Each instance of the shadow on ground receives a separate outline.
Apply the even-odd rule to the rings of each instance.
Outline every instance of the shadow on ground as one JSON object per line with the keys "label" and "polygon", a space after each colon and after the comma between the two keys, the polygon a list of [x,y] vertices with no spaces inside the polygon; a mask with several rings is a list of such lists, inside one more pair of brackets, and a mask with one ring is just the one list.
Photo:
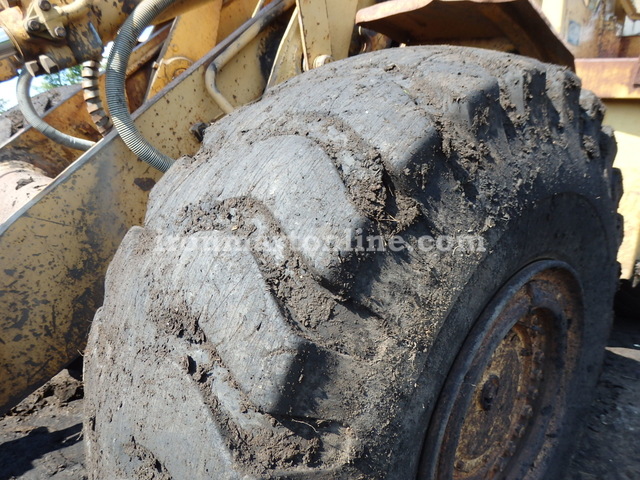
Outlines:
{"label": "shadow on ground", "polygon": [[18,477],[33,469],[35,461],[57,450],[69,447],[81,441],[82,424],[78,423],[69,427],[54,431],[50,431],[48,427],[37,427],[30,431],[24,436],[0,444],[0,478]]}

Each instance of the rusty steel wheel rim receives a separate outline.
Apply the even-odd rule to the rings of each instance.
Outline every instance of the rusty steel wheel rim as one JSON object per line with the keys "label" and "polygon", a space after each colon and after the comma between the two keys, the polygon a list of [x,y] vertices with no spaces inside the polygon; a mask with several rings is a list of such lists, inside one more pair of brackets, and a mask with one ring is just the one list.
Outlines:
{"label": "rusty steel wheel rim", "polygon": [[468,335],[449,373],[436,407],[424,444],[419,479],[444,479],[467,480],[494,479],[543,479],[547,459],[561,434],[567,403],[566,393],[570,390],[582,336],[581,330],[583,311],[582,290],[573,269],[563,262],[545,260],[529,265],[510,280],[491,301]]}

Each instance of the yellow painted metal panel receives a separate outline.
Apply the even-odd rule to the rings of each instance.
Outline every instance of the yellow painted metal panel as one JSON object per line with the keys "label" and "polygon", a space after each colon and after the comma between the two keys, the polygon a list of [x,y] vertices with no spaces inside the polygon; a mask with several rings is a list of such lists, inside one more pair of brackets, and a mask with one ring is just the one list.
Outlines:
{"label": "yellow painted metal panel", "polygon": [[619,211],[624,217],[624,239],[619,251],[618,260],[622,266],[622,278],[632,278],[635,262],[640,259],[640,159],[637,154],[640,150],[640,136],[633,135],[622,132],[617,132],[616,137],[618,144],[618,154],[614,165],[622,170],[623,177],[624,193],[620,204]]}
{"label": "yellow painted metal panel", "polygon": [[635,86],[637,73],[640,66],[638,58],[591,58],[587,59],[576,59],[576,72],[582,81],[583,87],[592,91],[601,98],[606,99],[640,99],[640,87]]}
{"label": "yellow painted metal panel", "polygon": [[[612,100],[608,99],[604,101],[606,108],[605,123],[612,126],[617,133],[622,132],[640,137],[640,100]],[[640,162],[640,150],[637,154],[638,161]]]}
{"label": "yellow painted metal panel", "polygon": [[213,48],[216,44],[222,4],[222,0],[214,0],[177,18],[172,25],[170,33],[161,53],[157,68],[151,83],[147,97],[150,98],[156,95],[160,90]]}
{"label": "yellow painted metal panel", "polygon": [[[47,380],[81,352],[94,311],[102,302],[103,279],[108,264],[128,228],[143,221],[148,191],[161,174],[135,158],[113,131],[67,169],[48,187],[0,227],[0,414]],[[133,115],[140,132],[160,150],[173,157],[195,154],[200,145],[188,130],[193,123],[210,121],[224,114],[208,94],[204,81],[204,73],[208,65],[223,49],[225,45],[218,45]],[[233,94],[240,105],[261,97],[266,81],[261,75],[260,60],[266,31],[249,44],[219,73],[221,91]],[[244,82],[245,75],[251,76],[256,81]],[[244,84],[246,88],[238,89],[238,84]]]}
{"label": "yellow painted metal panel", "polygon": [[313,68],[314,60],[322,56],[327,56],[331,57],[333,55],[331,42],[327,0],[296,0],[301,32],[305,65],[305,70]]}
{"label": "yellow painted metal panel", "polygon": [[618,146],[618,151],[614,166],[621,169],[623,177],[624,194],[620,203],[619,211],[624,217],[624,239],[619,252],[618,259],[622,266],[622,278],[631,278],[636,262],[640,261],[640,121],[640,100],[606,100],[605,104],[607,108],[604,123],[609,125],[614,129]]}
{"label": "yellow painted metal panel", "polygon": [[541,10],[547,18],[549,22],[556,32],[563,32],[563,25],[565,13],[565,1],[559,0],[542,0],[534,3],[540,4]]}
{"label": "yellow painted metal panel", "polygon": [[133,157],[118,138],[111,134],[107,149],[98,147],[83,156],[6,223],[0,226],[0,367],[0,413],[51,377],[81,352],[94,311],[102,302],[102,281],[108,262],[129,226],[140,222],[144,213],[147,191],[160,174]]}
{"label": "yellow painted metal panel", "polygon": [[330,29],[332,55],[335,60],[345,59],[348,55],[352,36],[354,30],[356,13],[358,6],[358,0],[330,0],[326,2]]}

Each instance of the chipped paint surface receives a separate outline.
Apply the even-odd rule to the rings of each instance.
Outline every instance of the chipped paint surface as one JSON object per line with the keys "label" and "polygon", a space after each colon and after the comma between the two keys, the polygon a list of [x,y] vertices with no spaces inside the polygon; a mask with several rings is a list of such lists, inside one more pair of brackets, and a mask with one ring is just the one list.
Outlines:
{"label": "chipped paint surface", "polygon": [[[142,223],[149,191],[162,174],[135,158],[113,131],[60,174],[53,183],[0,227],[0,372],[0,414],[54,375],[82,351],[94,312],[102,304],[104,273],[121,240],[131,226]],[[208,94],[204,82],[204,72],[209,64],[225,47],[221,45],[212,50],[132,115],[140,132],[160,150],[171,156],[193,155],[200,146],[189,129],[196,122],[208,123],[222,116],[222,112]],[[220,72],[219,83],[222,92],[234,93],[239,105],[261,98],[266,83],[259,63],[265,40],[272,32],[268,29],[245,48]]]}
{"label": "chipped paint surface", "polygon": [[134,179],[140,177],[157,178],[158,174],[129,155],[121,141],[113,136],[111,141],[89,152],[57,178],[52,184],[0,228],[0,376],[0,405],[6,408],[40,385],[81,352],[94,312],[101,305],[103,294],[103,277],[110,259],[129,226],[142,220],[147,192],[135,185]]}

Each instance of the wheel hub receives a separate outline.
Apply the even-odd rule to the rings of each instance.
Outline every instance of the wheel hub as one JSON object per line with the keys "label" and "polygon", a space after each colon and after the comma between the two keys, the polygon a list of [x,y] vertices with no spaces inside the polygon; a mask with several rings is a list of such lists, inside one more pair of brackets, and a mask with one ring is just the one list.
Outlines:
{"label": "wheel hub", "polygon": [[446,380],[425,441],[419,478],[470,480],[501,478],[543,479],[546,454],[551,451],[559,434],[560,423],[566,408],[564,399],[581,339],[582,309],[582,295],[580,286],[570,267],[560,262],[540,261],[526,268],[508,282],[497,294],[475,324],[460,351]]}

